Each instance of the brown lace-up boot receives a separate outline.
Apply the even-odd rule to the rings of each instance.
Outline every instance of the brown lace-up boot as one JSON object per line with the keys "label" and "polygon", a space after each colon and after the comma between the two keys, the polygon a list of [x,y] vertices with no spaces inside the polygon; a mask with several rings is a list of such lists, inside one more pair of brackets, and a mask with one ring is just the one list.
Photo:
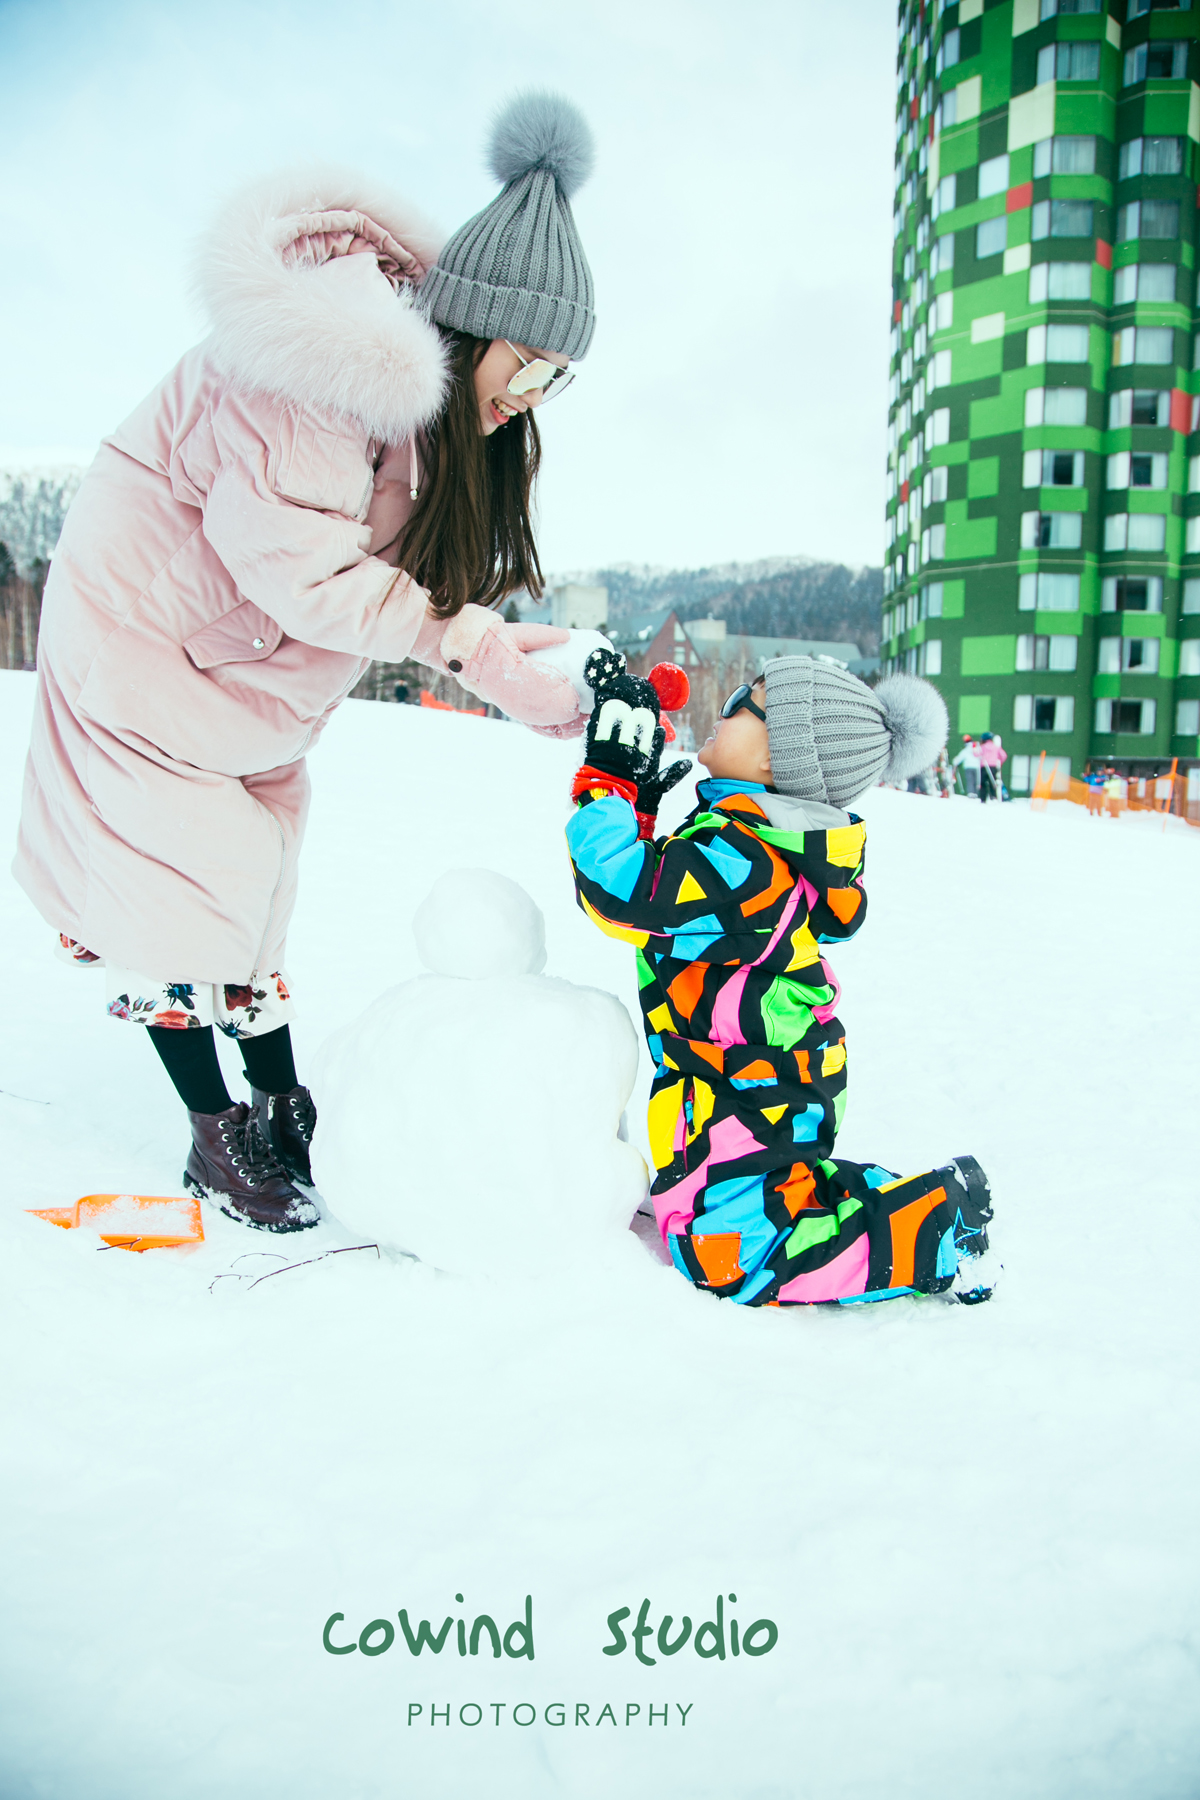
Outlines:
{"label": "brown lace-up boot", "polygon": [[317,1207],[291,1184],[285,1171],[260,1134],[250,1108],[242,1103],[216,1114],[188,1113],[194,1139],[183,1177],[185,1190],[215,1201],[227,1216],[255,1227],[276,1232],[291,1232],[317,1225],[320,1217]]}
{"label": "brown lace-up boot", "polygon": [[271,1150],[293,1181],[298,1181],[309,1187],[313,1186],[309,1151],[316,1123],[316,1109],[309,1090],[301,1085],[287,1092],[275,1095],[252,1087],[252,1109],[260,1132]]}

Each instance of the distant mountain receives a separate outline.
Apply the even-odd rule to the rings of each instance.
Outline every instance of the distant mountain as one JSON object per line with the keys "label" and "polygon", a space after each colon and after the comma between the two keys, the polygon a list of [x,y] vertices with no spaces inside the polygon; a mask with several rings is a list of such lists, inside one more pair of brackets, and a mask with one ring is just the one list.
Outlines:
{"label": "distant mountain", "polygon": [[79,485],[84,471],[76,466],[20,471],[0,471],[0,542],[6,546],[19,574],[26,579],[31,576],[35,565],[48,560],[58,540],[67,508]]}
{"label": "distant mountain", "polygon": [[795,555],[681,571],[632,564],[555,576],[548,586],[571,582],[608,587],[611,620],[672,606],[683,620],[712,615],[726,619],[730,633],[856,643],[864,657],[878,654],[881,624],[882,568],[856,568]]}

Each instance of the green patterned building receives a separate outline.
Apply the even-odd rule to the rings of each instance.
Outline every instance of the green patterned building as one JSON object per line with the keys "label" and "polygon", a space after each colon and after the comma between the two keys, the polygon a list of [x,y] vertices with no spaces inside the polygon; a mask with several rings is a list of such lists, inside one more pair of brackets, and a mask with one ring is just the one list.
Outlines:
{"label": "green patterned building", "polygon": [[906,0],[899,13],[894,284],[883,665],[928,675],[947,697],[953,733],[998,731],[1010,756],[1010,787],[1026,792],[1042,751],[1076,773],[1100,759],[1134,775],[1160,771],[1176,756],[1200,785],[1200,386],[1195,279],[1200,156],[1200,12],[1187,0]]}

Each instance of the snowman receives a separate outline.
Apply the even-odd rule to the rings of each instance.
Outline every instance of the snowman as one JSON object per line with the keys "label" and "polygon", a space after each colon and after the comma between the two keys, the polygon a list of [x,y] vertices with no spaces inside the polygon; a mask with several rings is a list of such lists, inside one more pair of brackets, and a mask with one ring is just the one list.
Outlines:
{"label": "snowman", "polygon": [[545,975],[544,916],[523,887],[492,870],[463,868],[442,875],[419,908],[412,927],[425,974],[391,989],[322,1046],[311,1080],[320,1121],[313,1147],[314,1180],[334,1215],[357,1232],[455,1274],[504,1276],[570,1270],[623,1237],[648,1188],[643,1158],[618,1133],[638,1067],[638,1040],[625,1007],[611,994]]}

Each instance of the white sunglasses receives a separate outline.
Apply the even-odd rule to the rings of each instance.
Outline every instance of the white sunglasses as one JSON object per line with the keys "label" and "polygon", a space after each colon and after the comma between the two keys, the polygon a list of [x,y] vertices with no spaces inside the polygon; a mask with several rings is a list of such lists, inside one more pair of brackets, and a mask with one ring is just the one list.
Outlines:
{"label": "white sunglasses", "polygon": [[522,395],[539,388],[542,392],[542,405],[564,391],[574,378],[575,371],[564,369],[545,359],[528,360],[507,340],[502,340],[523,365],[507,384],[507,391],[514,395]]}

